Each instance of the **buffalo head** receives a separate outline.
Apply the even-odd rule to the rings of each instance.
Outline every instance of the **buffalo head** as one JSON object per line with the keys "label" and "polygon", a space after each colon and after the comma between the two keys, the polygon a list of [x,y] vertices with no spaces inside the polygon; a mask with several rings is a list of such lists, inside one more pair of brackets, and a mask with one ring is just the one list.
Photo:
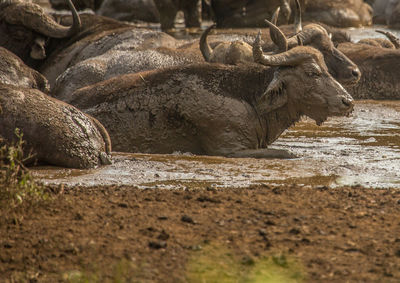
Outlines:
{"label": "buffalo head", "polygon": [[[320,51],[310,46],[298,46],[278,54],[269,55],[263,54],[260,43],[260,32],[254,42],[253,49],[254,61],[269,66],[279,66],[274,73],[274,77],[264,94],[261,98],[259,106],[261,111],[270,112],[283,106],[287,105],[289,112],[294,112],[292,116],[301,115],[305,115],[315,120],[318,125],[325,121],[329,116],[340,116],[347,115],[353,110],[353,99],[348,93],[332,76],[329,72],[324,60],[324,57]],[[276,39],[285,42],[286,38],[274,24],[268,22],[271,29],[275,29]],[[287,46],[287,43],[280,43],[280,46]]]}
{"label": "buffalo head", "polygon": [[[361,73],[356,64],[336,48],[325,28],[318,24],[313,23],[302,27],[301,16],[301,11],[299,2],[296,0],[295,22],[294,27],[295,35],[291,37],[287,40],[288,47],[289,49],[299,45],[304,45],[311,46],[319,50],[323,54],[325,62],[331,74],[342,84],[350,86],[356,84],[360,79]],[[276,26],[276,20],[280,11],[277,9],[272,19],[272,23]],[[270,29],[271,34],[271,38],[276,37],[274,29]]]}
{"label": "buffalo head", "polygon": [[46,42],[47,38],[66,38],[71,36],[78,32],[81,26],[80,19],[71,0],[66,0],[72,12],[73,19],[73,23],[69,28],[58,24],[53,18],[46,14],[44,10],[38,5],[27,1],[15,0],[0,0],[0,46],[7,48],[21,58],[25,62],[36,60],[43,60],[46,56]]}

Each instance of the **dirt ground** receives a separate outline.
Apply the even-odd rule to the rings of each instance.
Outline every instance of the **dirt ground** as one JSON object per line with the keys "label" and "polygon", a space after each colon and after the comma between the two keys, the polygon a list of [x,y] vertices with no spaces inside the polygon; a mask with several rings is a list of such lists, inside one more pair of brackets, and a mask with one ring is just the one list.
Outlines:
{"label": "dirt ground", "polygon": [[63,189],[52,189],[52,199],[30,207],[21,207],[17,210],[1,209],[0,224],[0,282],[400,282],[400,190],[390,189],[366,189],[359,187],[332,188],[323,187],[309,188],[294,186],[281,186],[277,187],[261,186],[246,188],[187,190],[139,189],[132,187],[103,187]]}

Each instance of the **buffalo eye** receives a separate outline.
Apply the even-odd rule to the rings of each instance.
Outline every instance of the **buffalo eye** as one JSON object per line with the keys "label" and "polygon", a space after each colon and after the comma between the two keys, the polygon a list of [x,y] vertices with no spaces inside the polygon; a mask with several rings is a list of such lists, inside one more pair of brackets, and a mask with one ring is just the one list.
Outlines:
{"label": "buffalo eye", "polygon": [[314,64],[310,64],[305,70],[306,75],[310,77],[317,77],[321,75],[322,73],[321,69],[317,64],[313,63]]}
{"label": "buffalo eye", "polygon": [[312,77],[316,77],[320,76],[320,73],[316,72],[306,72],[307,76]]}

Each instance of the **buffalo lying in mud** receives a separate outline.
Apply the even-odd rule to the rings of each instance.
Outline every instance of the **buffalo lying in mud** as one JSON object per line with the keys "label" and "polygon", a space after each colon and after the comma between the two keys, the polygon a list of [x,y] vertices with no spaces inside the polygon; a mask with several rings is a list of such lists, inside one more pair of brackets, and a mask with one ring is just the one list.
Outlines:
{"label": "buffalo lying in mud", "polygon": [[[296,6],[294,20],[294,35],[290,36],[287,40],[281,40],[277,43],[278,49],[285,48],[286,44],[289,49],[296,47],[300,44],[314,47],[320,51],[323,55],[329,71],[339,82],[346,86],[351,86],[356,84],[359,80],[361,76],[360,70],[355,63],[350,60],[347,56],[337,49],[332,41],[330,36],[325,28],[319,24],[309,24],[303,27],[302,24],[300,2],[296,0]],[[232,42],[226,41],[220,42],[213,48],[207,43],[207,37],[210,31],[215,26],[211,26],[204,31],[200,39],[200,48],[204,58],[208,62],[216,62],[228,64],[234,64],[249,61],[253,61],[251,46],[242,40],[236,40]],[[282,33],[280,29],[272,26],[270,30],[271,37],[282,38],[276,33]],[[276,51],[276,45],[267,45],[262,48],[267,51]],[[274,14],[271,22],[275,25],[279,14],[279,7]]]}
{"label": "buffalo lying in mud", "polygon": [[[400,49],[400,39],[397,37],[392,33],[387,31],[377,30],[375,31],[382,34],[384,34],[387,38],[388,39],[382,38],[368,38],[358,41],[359,44],[368,44],[374,46],[392,49]],[[351,41],[350,39],[349,42]]]}
{"label": "buffalo lying in mud", "polygon": [[367,38],[354,43],[348,33],[341,30],[330,29],[338,49],[358,65],[361,71],[361,78],[358,84],[353,86],[346,86],[347,89],[354,98],[359,99],[400,99],[400,91],[399,78],[400,74],[397,67],[400,63],[400,41],[396,36],[389,32],[385,31],[376,31],[385,35],[389,39],[377,38]]}
{"label": "buffalo lying in mud", "polygon": [[37,161],[65,167],[82,168],[92,168],[110,162],[111,143],[107,131],[97,120],[74,107],[46,95],[40,90],[47,90],[47,83],[45,78],[35,71],[26,66],[19,58],[4,48],[0,48],[0,139],[10,142],[17,138],[14,133],[17,127],[23,132],[23,138],[26,142],[26,151],[32,150],[35,155],[34,157]]}
{"label": "buffalo lying in mud", "polygon": [[400,71],[398,67],[400,64],[400,49],[384,48],[380,46],[374,46],[370,44],[356,43],[347,42],[339,45],[339,49],[355,62],[361,70],[362,74],[360,81],[356,86],[346,88],[356,99],[400,99]]}
{"label": "buffalo lying in mud", "polygon": [[362,0],[332,0],[328,1],[324,0],[307,0],[304,16],[305,20],[317,22],[321,22],[328,25],[338,27],[351,27],[368,26],[372,24],[372,17],[373,11],[370,5],[369,5]]}
{"label": "buffalo lying in mud", "polygon": [[268,66],[257,64],[226,65],[205,63],[168,68],[121,76],[80,89],[72,95],[71,103],[100,120],[108,130],[115,149],[119,151],[137,152],[168,153],[179,151],[210,155],[267,157],[271,154],[265,148],[279,137],[282,132],[299,120],[304,114],[320,124],[330,116],[348,115],[353,110],[353,100],[343,87],[329,74],[321,53],[312,47],[300,46],[276,55],[262,55],[258,36],[254,46],[256,60]]}

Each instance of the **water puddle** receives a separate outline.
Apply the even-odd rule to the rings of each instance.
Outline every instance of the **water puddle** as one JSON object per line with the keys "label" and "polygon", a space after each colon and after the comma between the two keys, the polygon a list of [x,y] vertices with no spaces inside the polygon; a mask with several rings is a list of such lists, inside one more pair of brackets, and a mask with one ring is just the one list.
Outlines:
{"label": "water puddle", "polygon": [[297,155],[297,159],[283,160],[276,159],[230,158],[192,155],[180,153],[165,155],[114,153],[114,164],[95,169],[87,170],[63,169],[52,167],[38,167],[33,169],[33,174],[47,184],[63,184],[67,186],[122,185],[131,185],[143,188],[169,188],[244,187],[253,184],[288,184],[329,186],[358,185],[369,187],[400,187],[400,101],[357,101],[352,117],[344,117],[332,118],[319,127],[314,122],[306,119],[284,133],[271,147],[287,150]]}

